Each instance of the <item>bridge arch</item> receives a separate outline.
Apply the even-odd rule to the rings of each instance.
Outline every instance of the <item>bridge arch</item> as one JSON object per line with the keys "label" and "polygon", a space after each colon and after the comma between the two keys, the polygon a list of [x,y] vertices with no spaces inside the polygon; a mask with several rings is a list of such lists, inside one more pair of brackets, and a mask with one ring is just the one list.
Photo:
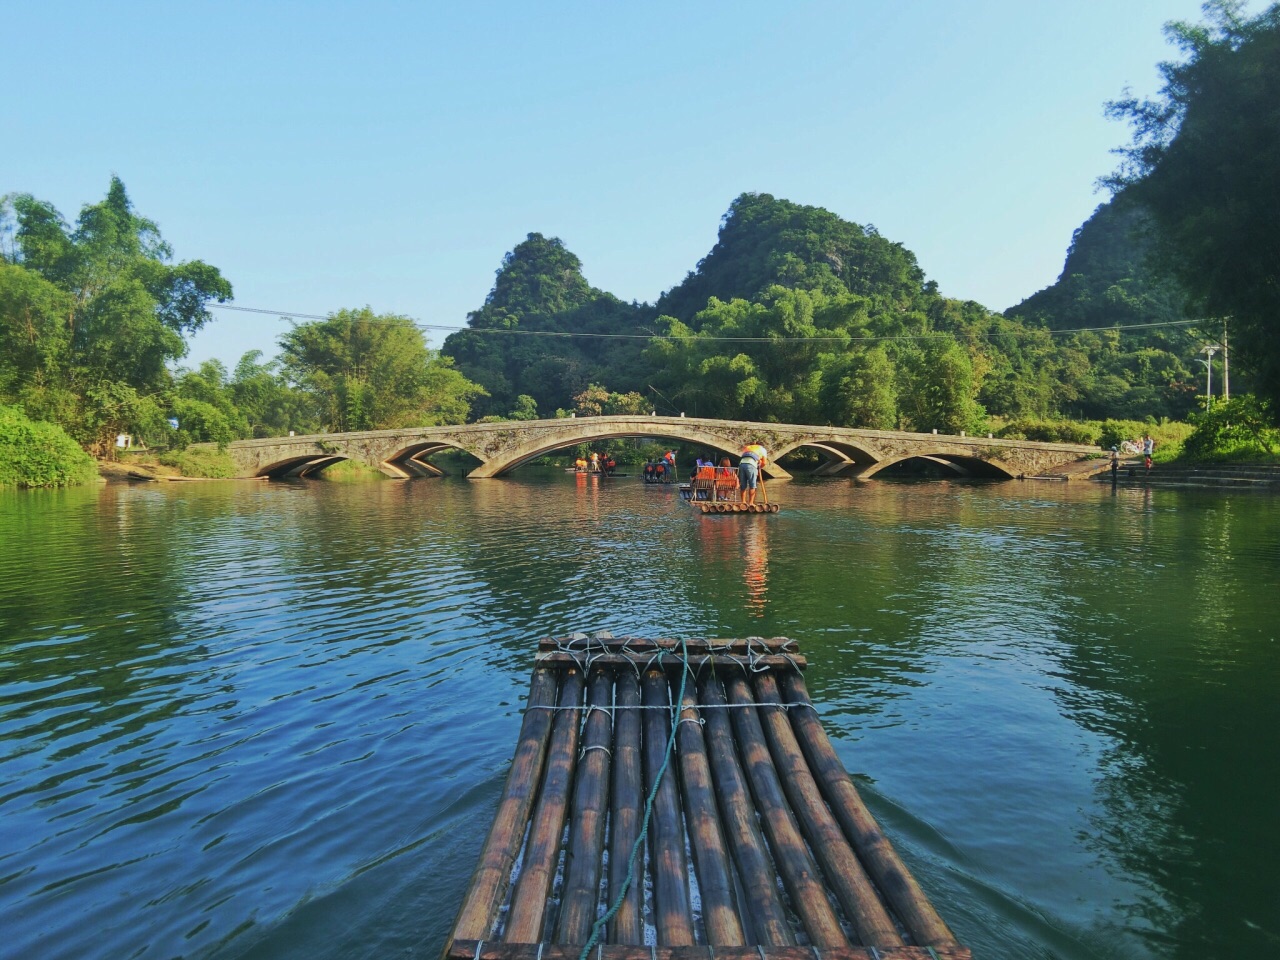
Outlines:
{"label": "bridge arch", "polygon": [[859,479],[868,479],[896,465],[914,460],[924,460],[951,470],[958,476],[1012,479],[1019,476],[1019,471],[997,459],[985,458],[955,452],[922,450],[898,455],[888,456],[854,475]]}
{"label": "bridge arch", "polygon": [[802,448],[810,448],[819,451],[826,459],[813,473],[818,476],[858,475],[881,460],[883,454],[872,445],[824,437],[801,437],[778,447],[772,454],[779,459]]}
{"label": "bridge arch", "polygon": [[315,475],[324,469],[348,458],[343,456],[328,454],[310,454],[290,457],[269,463],[258,468],[254,473],[255,477],[277,480],[281,479],[298,478]]}
{"label": "bridge arch", "polygon": [[425,440],[404,446],[389,453],[384,460],[384,465],[407,477],[437,477],[445,475],[445,471],[429,461],[429,457],[442,452],[452,450],[474,455],[464,447],[458,444],[445,441]]}
{"label": "bridge arch", "polygon": [[[644,417],[626,418],[577,418],[559,422],[567,425],[561,430],[537,436],[509,451],[503,451],[468,474],[469,478],[480,479],[501,476],[537,458],[559,450],[585,443],[635,438],[647,438],[682,441],[714,449],[721,454],[737,456],[744,442],[748,442],[756,436],[750,433],[710,430],[695,421],[669,418],[658,421]],[[789,478],[789,472],[773,463],[765,469],[766,476],[777,479]]]}

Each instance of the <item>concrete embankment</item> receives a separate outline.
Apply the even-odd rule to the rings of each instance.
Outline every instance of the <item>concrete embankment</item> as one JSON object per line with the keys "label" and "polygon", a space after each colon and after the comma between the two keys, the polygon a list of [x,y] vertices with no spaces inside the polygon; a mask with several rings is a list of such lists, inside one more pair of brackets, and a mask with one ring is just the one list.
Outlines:
{"label": "concrete embankment", "polygon": [[[1280,491],[1280,464],[1154,464],[1149,472],[1140,460],[1126,460],[1121,462],[1117,478],[1118,483],[1129,485],[1219,487]],[[1111,482],[1110,470],[1103,470],[1092,478],[1100,482]]]}

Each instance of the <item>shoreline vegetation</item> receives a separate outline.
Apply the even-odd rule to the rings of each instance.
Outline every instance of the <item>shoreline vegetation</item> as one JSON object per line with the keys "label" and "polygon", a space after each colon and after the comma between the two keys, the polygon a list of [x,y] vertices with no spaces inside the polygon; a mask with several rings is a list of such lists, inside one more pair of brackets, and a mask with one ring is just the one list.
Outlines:
{"label": "shoreline vegetation", "polygon": [[277,359],[250,350],[231,370],[217,359],[182,367],[189,337],[213,319],[210,308],[233,299],[231,282],[202,260],[176,261],[157,224],[136,212],[119,177],[70,224],[53,205],[22,192],[0,196],[0,401],[8,411],[0,485],[54,486],[85,482],[86,464],[67,444],[110,462],[118,440],[166,452],[157,465],[186,476],[230,476],[230,458],[191,453],[190,445],[248,438],[474,422],[649,412],[721,419],[1098,443],[1101,453],[1151,434],[1158,462],[1275,460],[1280,444],[1280,264],[1275,255],[1276,195],[1257,173],[1280,164],[1280,128],[1272,105],[1280,98],[1280,2],[1249,19],[1230,0],[1210,0],[1203,24],[1170,23],[1165,30],[1182,57],[1158,66],[1165,85],[1155,99],[1112,101],[1107,112],[1134,128],[1119,169],[1102,181],[1113,193],[1072,236],[1058,281],[1003,311],[946,296],[904,244],[822,208],[750,191],[731,200],[712,250],[653,303],[627,302],[588,283],[581,260],[557,238],[531,232],[505,255],[484,303],[434,351],[412,317],[341,308],[282,333]]}

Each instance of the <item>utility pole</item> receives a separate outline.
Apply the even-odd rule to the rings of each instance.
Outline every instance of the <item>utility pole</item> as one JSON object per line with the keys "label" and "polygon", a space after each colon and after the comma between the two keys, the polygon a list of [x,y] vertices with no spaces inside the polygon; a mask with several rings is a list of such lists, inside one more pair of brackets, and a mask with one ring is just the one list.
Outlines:
{"label": "utility pole", "polygon": [[1230,396],[1229,384],[1228,339],[1228,317],[1223,317],[1223,326],[1222,348],[1223,356],[1223,397],[1224,401],[1229,400]]}
{"label": "utility pole", "polygon": [[1207,357],[1207,361],[1203,361],[1206,366],[1206,409],[1211,408],[1212,402],[1212,389],[1211,385],[1212,373],[1212,358],[1217,348],[1210,345],[1206,345],[1203,350]]}

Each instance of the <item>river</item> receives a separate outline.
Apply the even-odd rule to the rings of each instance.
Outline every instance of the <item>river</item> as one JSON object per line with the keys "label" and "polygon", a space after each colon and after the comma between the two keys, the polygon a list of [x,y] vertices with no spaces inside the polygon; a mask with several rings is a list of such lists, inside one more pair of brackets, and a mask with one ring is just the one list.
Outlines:
{"label": "river", "polygon": [[1280,956],[1280,748],[1280,500],[1259,494],[1023,482],[984,484],[821,481],[769,484],[777,516],[697,516],[666,487],[531,471],[494,481],[178,483],[0,494],[0,954],[17,959],[438,957],[501,792],[539,637],[603,629],[622,635],[795,637],[810,661],[807,683],[829,733],[871,808],[944,917],[977,958],[1208,958]]}

